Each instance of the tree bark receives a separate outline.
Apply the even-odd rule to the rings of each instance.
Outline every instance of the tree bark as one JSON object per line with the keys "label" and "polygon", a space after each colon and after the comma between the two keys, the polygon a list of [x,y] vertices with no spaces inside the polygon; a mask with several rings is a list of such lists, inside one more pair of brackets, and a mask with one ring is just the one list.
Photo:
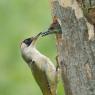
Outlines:
{"label": "tree bark", "polygon": [[[92,41],[89,37],[90,37],[90,33],[92,36],[94,33],[94,23],[90,22],[92,17],[90,17],[88,12],[89,10],[89,9],[94,8],[95,4],[95,0],[51,0],[52,9],[53,17],[55,16],[57,17],[62,29],[62,34],[56,34],[57,43],[58,57],[59,64],[61,71],[62,78],[65,90],[65,94],[68,95],[95,95],[95,40]],[[94,11],[95,14],[95,10],[93,9]],[[93,20],[95,17],[94,15]],[[90,20],[88,19],[90,18]],[[89,15],[89,18],[88,17]]]}

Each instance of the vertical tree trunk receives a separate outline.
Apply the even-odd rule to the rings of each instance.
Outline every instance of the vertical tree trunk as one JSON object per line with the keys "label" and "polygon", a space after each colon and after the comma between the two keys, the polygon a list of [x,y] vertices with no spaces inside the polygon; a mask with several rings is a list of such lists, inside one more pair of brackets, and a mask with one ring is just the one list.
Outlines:
{"label": "vertical tree trunk", "polygon": [[[58,18],[58,20],[61,25],[62,31],[62,36],[61,34],[57,34],[56,36],[57,40],[57,44],[58,56],[59,63],[61,70],[62,78],[64,85],[66,95],[95,95],[95,40],[92,41],[89,37],[94,35],[94,26],[92,22],[90,22],[89,18],[92,19],[89,16],[88,10],[95,7],[95,0],[51,0],[51,1],[53,16],[57,16]],[[95,9],[94,11],[94,15],[95,15]]]}

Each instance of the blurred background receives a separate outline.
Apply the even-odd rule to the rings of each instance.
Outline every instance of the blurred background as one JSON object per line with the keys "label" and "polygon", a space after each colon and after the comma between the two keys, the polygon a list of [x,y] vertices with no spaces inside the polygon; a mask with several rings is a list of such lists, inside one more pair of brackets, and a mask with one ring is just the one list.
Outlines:
{"label": "blurred background", "polygon": [[[0,0],[0,95],[42,95],[42,94],[37,84],[34,79],[30,70],[28,67],[28,66],[23,60],[20,53],[20,44],[22,40],[33,35],[35,35],[40,32],[43,31],[47,30],[47,29],[52,21],[51,14],[50,5],[48,0],[37,0],[39,1],[33,0]],[[52,35],[39,39],[37,46],[38,50],[48,57],[55,63],[56,63],[55,59],[56,55],[56,44],[54,35]],[[60,82],[58,86],[58,95],[63,95],[63,90],[61,82]]]}

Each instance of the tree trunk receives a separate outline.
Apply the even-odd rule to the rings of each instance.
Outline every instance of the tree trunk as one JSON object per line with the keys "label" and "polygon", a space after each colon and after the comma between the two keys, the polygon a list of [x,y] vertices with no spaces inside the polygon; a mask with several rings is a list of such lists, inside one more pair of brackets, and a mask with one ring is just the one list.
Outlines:
{"label": "tree trunk", "polygon": [[95,0],[51,0],[52,11],[53,13],[52,15],[57,17],[62,29],[62,34],[56,34],[57,43],[58,57],[59,65],[61,69],[61,73],[66,95],[95,95],[95,40],[92,41],[91,38],[93,36],[94,32],[94,23],[92,23],[92,17],[90,17],[89,13],[88,13],[90,9],[93,9],[94,14],[93,19],[94,21],[95,15],[95,10],[94,8],[95,4]]}

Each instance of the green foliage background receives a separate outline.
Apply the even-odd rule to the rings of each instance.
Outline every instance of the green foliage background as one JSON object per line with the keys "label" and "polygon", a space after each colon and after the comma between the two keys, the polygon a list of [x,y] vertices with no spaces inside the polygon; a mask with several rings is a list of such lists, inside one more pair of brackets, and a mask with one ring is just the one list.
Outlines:
{"label": "green foliage background", "polygon": [[[42,95],[42,94],[32,75],[30,70],[27,65],[23,60],[21,57],[20,50],[20,44],[22,40],[26,38],[36,34],[42,31],[46,31],[52,21],[51,19],[51,15],[50,6],[48,0],[37,0],[39,1],[33,0],[0,0],[0,95]],[[56,48],[54,35],[52,35],[47,37],[39,39],[37,47],[42,53],[51,58],[54,63],[55,63]],[[62,88],[60,86],[59,88],[59,95],[63,95],[61,93]]]}

